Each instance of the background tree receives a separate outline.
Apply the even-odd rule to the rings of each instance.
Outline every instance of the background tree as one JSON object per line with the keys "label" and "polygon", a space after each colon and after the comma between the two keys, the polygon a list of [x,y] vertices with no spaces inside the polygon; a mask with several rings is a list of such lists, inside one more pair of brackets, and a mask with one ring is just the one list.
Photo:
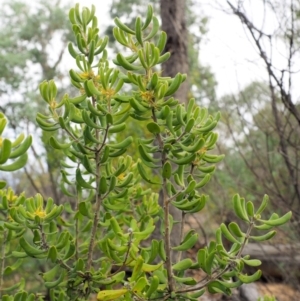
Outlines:
{"label": "background tree", "polygon": [[[247,15],[242,2],[233,3],[227,0],[227,2],[232,11],[241,21],[248,31],[265,66],[268,79],[268,85],[269,91],[267,95],[268,100],[264,103],[269,114],[263,114],[260,112],[259,116],[253,116],[257,127],[267,133],[266,125],[270,131],[277,136],[277,155],[281,156],[282,160],[282,165],[277,165],[285,170],[280,183],[273,180],[273,190],[277,192],[277,197],[283,204],[291,207],[295,214],[295,222],[299,222],[300,208],[300,191],[298,149],[296,136],[298,136],[300,123],[300,113],[297,104],[297,91],[293,90],[295,86],[296,59],[298,59],[300,42],[297,33],[300,28],[300,21],[299,17],[300,5],[300,1],[285,1],[265,2],[265,9],[268,15],[273,15],[278,22],[273,33],[269,33],[251,21],[251,17]],[[284,56],[285,60],[285,64],[276,62],[274,58],[276,51],[274,44],[283,44],[285,51]],[[283,191],[292,191],[287,197],[282,195]],[[286,185],[285,189],[282,190],[280,185]],[[274,174],[271,165],[268,169]],[[268,189],[270,184],[263,185]],[[239,112],[245,116],[246,112]],[[249,105],[246,104],[249,112]],[[258,117],[263,115],[263,119]],[[266,147],[270,146],[267,142]],[[247,103],[246,97],[243,97]],[[273,155],[272,151],[269,156]],[[264,123],[261,121],[265,119]]]}
{"label": "background tree", "polygon": [[[286,228],[281,240],[276,243],[293,243],[299,240],[300,201],[299,194],[300,185],[299,176],[299,118],[300,114],[298,101],[300,93],[297,89],[298,73],[297,64],[299,56],[300,1],[227,1],[227,7],[220,3],[225,11],[238,17],[247,35],[260,56],[262,65],[265,69],[266,82],[255,82],[242,89],[238,93],[222,97],[215,106],[221,108],[224,124],[221,133],[228,137],[228,141],[224,141],[219,146],[223,154],[225,145],[227,149],[222,172],[218,175],[215,183],[219,189],[214,191],[212,197],[216,200],[224,200],[224,195],[233,188],[234,183],[238,183],[247,190],[248,198],[254,200],[265,192],[269,194],[274,207],[283,209],[290,208],[294,214],[290,228]],[[299,287],[299,278],[297,278],[297,263],[294,267],[287,265],[282,274],[285,281]],[[263,20],[259,20],[256,15],[250,15],[251,5],[261,5],[264,12]],[[296,250],[291,249],[290,259],[292,263]],[[273,20],[274,27],[270,28],[266,26],[269,20]],[[227,210],[226,205],[223,205],[224,214]]]}
{"label": "background tree", "polygon": [[[167,41],[165,49],[165,52],[171,52],[171,59],[167,61],[162,65],[163,73],[164,75],[173,77],[181,70],[182,74],[183,73],[189,74],[188,53],[188,32],[186,18],[187,18],[186,9],[186,1],[177,0],[173,1],[169,0],[160,0],[160,8],[162,23],[162,30],[167,33]],[[188,99],[189,89],[190,88],[187,79],[184,83],[174,96],[184,103]]]}
{"label": "background tree", "polygon": [[59,175],[59,164],[57,157],[62,156],[61,152],[49,152],[49,134],[36,129],[35,115],[41,108],[38,92],[38,83],[43,79],[56,79],[63,92],[66,87],[64,83],[64,74],[61,65],[68,41],[73,40],[70,27],[65,17],[68,5],[63,6],[59,1],[54,2],[48,1],[39,1],[32,3],[16,0],[3,2],[0,14],[0,62],[1,66],[0,75],[0,110],[9,116],[9,126],[19,133],[23,130],[36,130],[41,139],[32,146],[30,158],[35,157],[25,169],[26,177],[21,180],[20,190],[26,188],[47,195],[54,196],[57,200],[62,196],[57,187]]}

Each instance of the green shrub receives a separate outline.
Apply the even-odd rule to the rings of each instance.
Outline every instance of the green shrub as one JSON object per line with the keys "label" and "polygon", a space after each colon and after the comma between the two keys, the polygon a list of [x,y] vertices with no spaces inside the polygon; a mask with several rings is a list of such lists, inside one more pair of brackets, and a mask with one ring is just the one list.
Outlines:
{"label": "green shrub", "polygon": [[[249,240],[261,241],[269,239],[276,234],[271,228],[287,222],[291,216],[290,212],[281,217],[274,213],[269,219],[262,219],[261,215],[269,200],[266,195],[258,209],[238,195],[233,196],[234,213],[248,226],[246,232],[242,231],[237,223],[223,224],[216,231],[215,239],[202,249],[198,250],[196,260],[182,257],[181,253],[192,249],[198,240],[198,233],[193,228],[184,234],[185,216],[202,211],[208,196],[201,194],[201,188],[208,183],[217,163],[224,157],[211,153],[219,136],[213,132],[221,115],[211,116],[206,108],[200,108],[192,98],[185,106],[172,97],[187,76],[179,73],[173,78],[163,77],[157,67],[171,56],[163,52],[167,38],[165,32],[159,32],[159,25],[150,5],[145,20],[137,17],[134,29],[128,28],[117,18],[114,32],[115,40],[126,48],[126,55],[118,53],[113,62],[116,67],[111,67],[107,59],[107,37],[99,38],[95,7],[79,9],[78,4],[70,12],[69,16],[77,42],[77,48],[69,43],[69,51],[76,62],[78,70],[70,70],[71,83],[78,91],[78,96],[73,98],[66,95],[60,100],[56,99],[57,89],[54,81],[40,83],[40,92],[49,109],[49,115],[38,114],[36,120],[43,131],[63,130],[68,136],[68,141],[59,141],[52,136],[50,143],[53,148],[61,150],[67,160],[61,161],[61,189],[71,199],[70,203],[58,205],[50,198],[46,200],[39,194],[34,197],[15,196],[11,189],[1,191],[1,219],[2,249],[1,288],[2,300],[42,300],[47,292],[48,300],[87,300],[95,294],[98,300],[196,300],[205,292],[231,294],[232,289],[259,279],[261,275],[260,269],[252,275],[243,274],[244,265],[259,266],[261,262],[242,255],[243,248]],[[32,273],[44,285],[33,292],[23,279],[9,287],[6,282],[10,274],[18,273],[24,259],[28,264],[28,258],[34,263],[37,259],[42,265],[42,272],[36,270],[31,263]],[[126,133],[126,124],[133,118],[149,138],[141,137],[136,140]],[[172,205],[182,211],[181,233],[172,233],[172,227],[175,222],[170,212]],[[1,142],[1,158],[12,158],[8,142]],[[138,159],[134,161],[127,153],[127,148],[134,143],[138,151]],[[161,239],[149,240],[160,220]],[[199,281],[189,275],[191,270],[201,270],[205,276]],[[251,236],[252,228],[270,231],[260,236]],[[180,245],[171,245],[171,235],[180,235],[181,241]],[[125,138],[119,142],[115,139],[120,132]],[[224,239],[232,245],[229,249],[223,246]],[[162,206],[159,202],[159,190],[162,197]],[[172,254],[178,259],[173,263]]]}
{"label": "green shrub", "polygon": [[[0,172],[11,172],[19,169],[25,166],[27,162],[27,153],[26,153],[32,142],[32,138],[33,137],[29,136],[25,138],[24,134],[20,134],[13,142],[10,139],[1,137],[3,133],[7,124],[7,121],[4,114],[0,112]],[[0,190],[6,186],[6,182],[0,179]]]}

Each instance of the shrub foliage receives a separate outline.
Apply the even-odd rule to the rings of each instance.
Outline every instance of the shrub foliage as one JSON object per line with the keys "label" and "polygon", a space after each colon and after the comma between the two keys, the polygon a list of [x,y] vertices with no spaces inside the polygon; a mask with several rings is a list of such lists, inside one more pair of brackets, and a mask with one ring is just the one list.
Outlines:
{"label": "shrub foliage", "polygon": [[[57,100],[57,88],[53,80],[42,82],[39,87],[41,96],[48,106],[49,115],[38,113],[36,120],[42,130],[51,131],[63,130],[69,139],[60,141],[57,135],[50,139],[51,146],[62,152],[61,171],[61,189],[70,199],[69,203],[59,204],[59,200],[47,199],[38,194],[33,197],[15,194],[11,188],[4,189],[5,183],[0,181],[1,217],[0,226],[2,246],[1,253],[1,290],[2,300],[44,300],[45,294],[50,301],[75,300],[88,300],[94,293],[99,301],[110,300],[197,300],[205,291],[230,295],[233,288],[255,281],[262,275],[260,269],[251,275],[243,273],[244,265],[259,266],[261,261],[242,255],[243,248],[249,240],[262,241],[272,238],[275,234],[273,227],[286,223],[292,217],[290,212],[280,218],[276,213],[264,220],[261,215],[269,202],[266,195],[259,207],[255,209],[253,203],[242,198],[237,193],[233,198],[233,207],[237,217],[245,224],[243,232],[237,223],[223,224],[216,230],[215,239],[202,249],[196,250],[196,261],[181,255],[194,247],[199,238],[195,229],[184,232],[185,219],[189,214],[201,212],[209,197],[201,193],[201,188],[208,183],[215,169],[215,164],[221,161],[224,156],[212,154],[218,137],[214,131],[221,115],[211,116],[206,108],[199,107],[194,98],[183,104],[172,96],[178,89],[187,76],[179,73],[173,78],[163,76],[158,66],[170,57],[170,53],[163,53],[167,38],[165,33],[159,31],[159,23],[149,6],[145,19],[136,18],[135,28],[130,28],[115,18],[114,38],[125,48],[110,64],[107,57],[108,38],[99,36],[94,6],[80,10],[78,3],[68,14],[77,43],[68,45],[69,52],[76,62],[77,69],[69,71],[71,83],[79,91],[76,97],[65,96]],[[27,159],[26,152],[31,143],[31,138],[20,135],[13,143],[7,138],[0,138],[0,170],[9,172],[23,167]],[[43,267],[42,271],[32,270],[43,286],[33,293],[23,278],[11,286],[7,284],[11,274],[22,271],[22,264],[29,261],[39,261]],[[128,134],[126,126],[133,119],[146,135],[135,139]],[[171,205],[182,211],[182,219],[176,222],[170,212]],[[138,150],[138,160],[133,160],[128,151],[129,146]],[[180,245],[171,245],[171,235],[180,235]],[[0,135],[6,126],[5,115],[0,115]],[[172,232],[173,223],[180,223],[181,233]],[[159,227],[161,237],[157,239],[151,238],[156,227]],[[202,279],[194,279],[192,270],[201,271]],[[250,232],[254,229],[267,231],[257,237]]]}

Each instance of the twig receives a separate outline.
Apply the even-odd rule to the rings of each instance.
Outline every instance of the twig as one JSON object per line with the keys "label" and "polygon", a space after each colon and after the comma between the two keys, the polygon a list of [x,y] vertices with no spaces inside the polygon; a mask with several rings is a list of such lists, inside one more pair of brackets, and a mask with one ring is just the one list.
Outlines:
{"label": "twig", "polygon": [[[100,170],[100,164],[99,166],[100,158],[100,153],[96,152],[95,156],[96,168],[96,204],[94,216],[92,229],[89,247],[88,253],[87,270],[90,270],[92,262],[93,253],[97,228],[99,219],[99,213],[102,201],[101,195],[99,195],[99,190]],[[96,139],[99,139],[99,131],[100,130],[96,129]]]}
{"label": "twig", "polygon": [[24,167],[24,169],[25,173],[28,178],[30,183],[37,193],[41,194],[42,196],[43,194],[39,189],[35,183],[31,175],[28,171],[26,167]]}
{"label": "twig", "polygon": [[47,250],[49,249],[49,246],[46,240],[46,237],[44,232],[43,229],[42,225],[40,225],[39,228],[41,234],[42,244],[42,249]]}
{"label": "twig", "polygon": [[[258,38],[255,36],[255,32],[260,32],[254,25],[240,9],[235,7],[230,1],[226,1],[231,8],[234,14],[240,18],[241,22],[245,24],[249,31],[253,39],[261,57],[266,65],[267,71],[270,76],[276,83],[280,91],[281,95],[281,100],[284,105],[295,118],[297,121],[298,125],[300,125],[300,114],[291,99],[291,94],[284,89],[283,82],[276,75],[273,70],[274,67],[269,60],[266,53],[263,49],[260,40],[261,34]],[[271,36],[264,34],[266,36],[271,40]]]}
{"label": "twig", "polygon": [[[206,287],[209,283],[219,278],[226,272],[231,268],[234,263],[232,262],[230,262],[224,269],[218,272],[218,269],[212,272],[212,274],[217,273],[216,275],[209,277],[209,275],[208,275],[202,279],[199,283],[207,279],[209,279],[200,286],[192,288],[180,290],[176,291],[176,293],[185,293],[194,291],[199,290]],[[250,222],[246,235],[238,253],[236,256],[236,259],[240,259],[242,255],[242,253],[247,243],[250,236],[250,234],[254,226],[254,222],[253,218]]]}
{"label": "twig", "polygon": [[[175,287],[174,284],[172,268],[171,251],[170,231],[169,218],[169,207],[170,203],[168,198],[167,187],[167,181],[164,177],[163,182],[162,192],[163,198],[164,222],[165,233],[164,236],[165,245],[166,259],[166,265],[168,281],[168,286],[169,292],[173,292]],[[167,160],[165,151],[163,151],[164,147],[164,143],[160,134],[157,134],[156,139],[157,137],[158,144],[160,149],[162,150],[161,155],[161,161],[163,167],[164,165]],[[152,109],[152,117],[155,123],[156,121],[157,123],[157,118],[156,118],[154,109]]]}
{"label": "twig", "polygon": [[[96,204],[94,216],[92,229],[89,247],[88,253],[87,270],[90,270],[92,263],[93,252],[94,250],[95,238],[99,220],[100,208],[103,200],[107,195],[107,194],[103,197],[99,194],[100,176],[100,152],[101,150],[104,146],[105,145],[108,133],[109,125],[107,125],[107,126],[102,143],[102,144],[98,150],[97,149],[95,153],[96,171]],[[96,139],[99,140],[100,136],[100,134],[99,129],[96,129]],[[94,106],[96,106],[96,100],[93,96],[92,101]]]}
{"label": "twig", "polygon": [[132,237],[133,233],[131,232],[130,232],[128,244],[128,246],[125,256],[124,260],[122,264],[123,265],[118,268],[120,269],[117,269],[117,271],[110,275],[111,277],[119,272],[125,267],[127,259],[128,259],[129,254],[132,242]]}
{"label": "twig", "polygon": [[[182,217],[180,225],[180,244],[183,240],[184,236],[184,231],[185,219],[186,215],[184,211],[182,211]],[[182,252],[181,250],[179,253],[178,251],[177,262],[179,262],[181,260]]]}

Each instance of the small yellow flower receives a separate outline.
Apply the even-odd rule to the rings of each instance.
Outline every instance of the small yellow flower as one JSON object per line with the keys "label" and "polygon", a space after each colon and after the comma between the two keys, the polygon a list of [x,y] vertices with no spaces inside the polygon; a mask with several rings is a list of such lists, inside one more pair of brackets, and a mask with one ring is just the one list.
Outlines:
{"label": "small yellow flower", "polygon": [[102,88],[101,91],[102,94],[108,98],[112,98],[110,97],[114,96],[115,92],[115,90],[111,88],[106,89]]}
{"label": "small yellow flower", "polygon": [[140,94],[143,100],[147,101],[148,102],[153,103],[154,97],[153,91],[144,91],[146,92],[141,91]]}
{"label": "small yellow flower", "polygon": [[15,195],[13,195],[8,198],[8,202],[12,202],[11,203],[15,201],[17,198],[17,196]]}
{"label": "small yellow flower", "polygon": [[202,158],[201,156],[204,154],[206,153],[207,149],[206,147],[202,147],[197,153],[197,155],[199,155],[200,157],[197,156],[195,160],[193,161],[193,165],[196,166],[199,164],[200,164],[201,160],[200,158]]}
{"label": "small yellow flower", "polygon": [[7,219],[9,222],[14,222],[13,218],[8,214]]}
{"label": "small yellow flower", "polygon": [[46,216],[46,212],[41,208],[39,206],[39,209],[38,207],[34,213],[35,216],[39,216],[40,218],[44,218]]}
{"label": "small yellow flower", "polygon": [[94,73],[91,69],[91,71],[80,73],[79,76],[83,79],[91,79],[95,77]]}
{"label": "small yellow flower", "polygon": [[50,103],[50,105],[51,109],[55,109],[57,107],[57,103],[54,98]]}
{"label": "small yellow flower", "polygon": [[116,178],[119,178],[117,179],[121,181],[125,178],[125,174],[123,173],[122,173]]}
{"label": "small yellow flower", "polygon": [[207,149],[206,147],[202,147],[197,153],[201,155],[205,153],[206,153]]}
{"label": "small yellow flower", "polygon": [[17,195],[14,194],[13,190],[9,187],[6,195],[8,202],[12,203],[13,202],[17,199]]}

